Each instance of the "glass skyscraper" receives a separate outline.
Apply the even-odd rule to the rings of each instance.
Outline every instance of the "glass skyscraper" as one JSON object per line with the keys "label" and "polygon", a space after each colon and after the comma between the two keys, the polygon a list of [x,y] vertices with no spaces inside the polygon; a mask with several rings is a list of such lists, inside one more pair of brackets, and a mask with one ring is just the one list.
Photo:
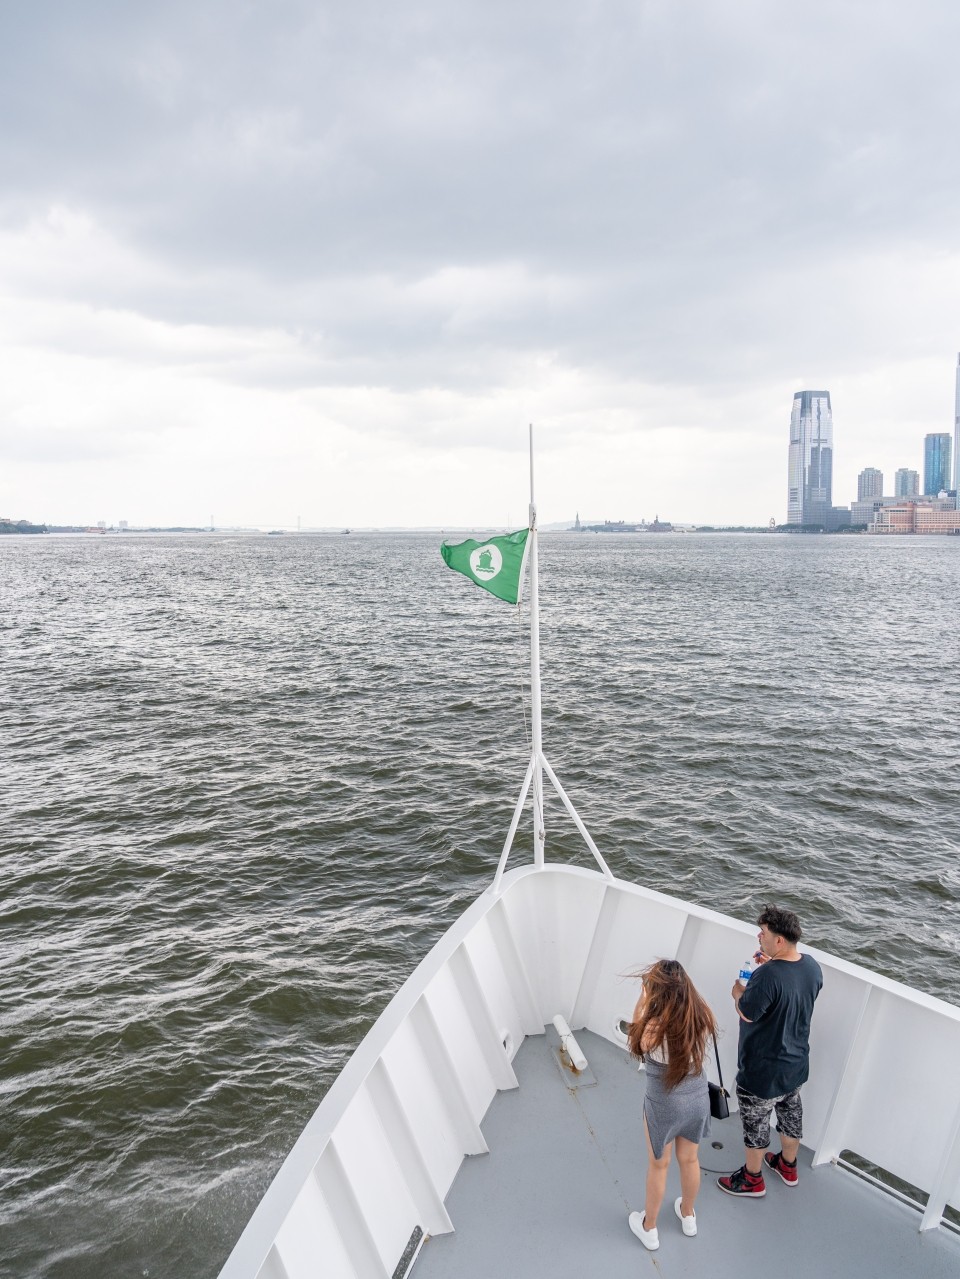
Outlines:
{"label": "glass skyscraper", "polygon": [[808,390],[795,393],[791,417],[788,478],[788,524],[827,526],[831,518],[832,495],[833,428],[830,395],[827,391]]}
{"label": "glass skyscraper", "polygon": [[924,495],[935,496],[942,490],[947,490],[952,487],[951,450],[951,439],[949,433],[934,433],[925,435],[924,450]]}
{"label": "glass skyscraper", "polygon": [[954,475],[953,486],[957,491],[957,506],[960,510],[960,354],[958,354],[958,364],[956,376],[955,403],[954,459]]}
{"label": "glass skyscraper", "polygon": [[895,474],[895,497],[900,498],[918,497],[919,493],[919,472],[908,468],[899,468]]}

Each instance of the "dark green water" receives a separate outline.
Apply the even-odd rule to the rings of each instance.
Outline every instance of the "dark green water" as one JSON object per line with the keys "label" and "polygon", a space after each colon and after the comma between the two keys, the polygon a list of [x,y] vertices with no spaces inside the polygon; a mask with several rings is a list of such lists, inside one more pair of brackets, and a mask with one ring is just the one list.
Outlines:
{"label": "dark green water", "polygon": [[[435,537],[3,539],[0,543],[0,856],[1,1273],[23,1277],[214,1277],[273,1174],[340,1067],[419,958],[491,878],[528,757],[522,701],[528,650],[514,611],[443,568]],[[772,897],[799,910],[811,942],[960,1004],[960,895],[960,540],[693,536],[544,537],[541,554],[545,750],[615,873],[746,919]],[[582,853],[557,801],[548,804],[548,856],[563,861]],[[529,857],[530,831],[522,830],[513,858]]]}

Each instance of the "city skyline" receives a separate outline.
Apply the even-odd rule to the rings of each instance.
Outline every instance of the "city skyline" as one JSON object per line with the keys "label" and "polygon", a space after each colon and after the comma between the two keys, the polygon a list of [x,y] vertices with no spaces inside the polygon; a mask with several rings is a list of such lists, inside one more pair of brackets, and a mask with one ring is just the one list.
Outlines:
{"label": "city skyline", "polygon": [[[790,424],[787,525],[817,524],[834,529],[849,523],[856,525],[868,522],[872,501],[936,495],[946,489],[957,468],[949,432],[928,433],[924,438],[923,489],[918,470],[900,466],[894,473],[894,493],[884,493],[884,472],[878,467],[866,466],[857,475],[857,495],[848,508],[833,505],[833,468],[834,450],[832,404],[829,390],[807,390],[794,393]],[[180,527],[157,521],[151,525],[125,519],[89,521],[35,520],[29,516],[9,516],[0,511],[2,522],[26,521],[62,527],[69,523],[77,530],[95,531],[137,530]],[[304,523],[299,515],[294,526],[281,519],[245,519],[219,526],[232,531],[274,528],[290,531]],[[387,522],[365,525],[352,521],[356,528],[414,530],[450,527],[472,527],[449,522],[445,525],[391,525]],[[955,430],[960,431],[960,357],[958,353]],[[303,524],[306,531],[329,531],[339,529],[339,524]],[[674,520],[679,528],[711,523],[708,519]],[[194,522],[189,528],[214,530],[217,526],[211,514],[210,523]],[[646,523],[646,517],[629,517],[627,523]],[[553,521],[554,528],[570,522],[569,518]],[[730,520],[729,525],[743,527],[747,521]],[[514,527],[508,513],[502,527]],[[960,488],[954,494],[960,509]],[[494,521],[489,527],[501,527]]]}
{"label": "city skyline", "polygon": [[[922,472],[902,465],[894,472],[894,493],[884,492],[884,470],[872,464],[864,466],[857,475],[856,496],[847,507],[833,505],[834,438],[831,396],[827,390],[805,390],[794,393],[790,424],[788,461],[787,524],[794,526],[819,526],[832,531],[849,525],[856,526],[868,524],[872,518],[875,503],[918,497],[937,498],[941,493],[952,494],[956,509],[960,509],[960,488],[953,481],[960,474],[960,464],[948,432],[929,432],[923,438]],[[955,377],[954,436],[960,439],[960,356],[958,352]],[[907,432],[899,444],[901,454],[908,447]]]}
{"label": "city skyline", "polygon": [[[848,507],[833,505],[834,438],[831,395],[828,390],[803,390],[794,393],[789,436],[787,525],[820,525],[829,530],[869,523],[874,502],[952,492],[956,505],[960,510],[960,490],[948,488],[958,468],[949,432],[928,433],[924,438],[923,483],[920,487],[920,472],[908,467],[896,468],[893,494],[884,493],[884,471],[872,465],[863,467],[857,477],[857,495]],[[0,511],[0,520],[5,526],[17,521],[63,527],[69,524],[77,531],[133,530],[186,527],[213,530],[216,526],[212,514],[208,525],[199,521],[179,527],[158,519],[153,525],[125,519],[93,521],[38,520],[31,515],[11,516]],[[290,531],[295,526],[280,520],[246,519],[222,524],[222,528],[235,530],[275,528]],[[449,521],[445,524],[390,525],[388,521],[367,525],[351,520],[356,528],[419,529],[472,526]],[[955,433],[960,431],[960,356],[959,352],[955,385]],[[709,526],[711,521],[703,518],[683,519],[673,521],[678,527]],[[303,526],[310,531],[334,530],[340,525],[308,522]],[[727,526],[745,527],[749,521],[732,519]],[[501,527],[496,521],[477,523],[473,527]],[[631,516],[627,523],[647,523],[646,518]],[[555,528],[570,522],[568,518],[552,521]],[[501,526],[513,527],[509,514]],[[301,515],[296,515],[296,529],[303,524]]]}

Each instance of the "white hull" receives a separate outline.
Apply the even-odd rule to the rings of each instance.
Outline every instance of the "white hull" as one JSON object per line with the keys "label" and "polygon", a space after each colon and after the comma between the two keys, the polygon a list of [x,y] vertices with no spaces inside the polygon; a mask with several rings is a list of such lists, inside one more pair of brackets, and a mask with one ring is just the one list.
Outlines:
{"label": "white hull", "polygon": [[[318,1275],[356,1279],[395,1274],[413,1236],[444,1234],[456,1226],[444,1203],[464,1157],[488,1150],[480,1124],[498,1091],[517,1087],[512,1061],[526,1035],[541,1035],[556,1015],[622,1046],[621,1020],[631,1017],[638,986],[629,976],[656,957],[678,957],[720,1019],[723,1078],[735,1077],[737,1025],[729,990],[740,963],[754,948],[755,928],[703,908],[580,867],[523,867],[503,875],[500,892],[486,890],[451,927],[394,997],[328,1092],[281,1168],[221,1272],[221,1279],[304,1279]],[[923,1191],[929,1201],[914,1223],[923,1230],[939,1227],[945,1206],[960,1207],[960,1009],[807,947],[824,969],[824,987],[813,1022],[811,1079],[804,1089],[805,1135],[816,1168],[850,1150]]]}

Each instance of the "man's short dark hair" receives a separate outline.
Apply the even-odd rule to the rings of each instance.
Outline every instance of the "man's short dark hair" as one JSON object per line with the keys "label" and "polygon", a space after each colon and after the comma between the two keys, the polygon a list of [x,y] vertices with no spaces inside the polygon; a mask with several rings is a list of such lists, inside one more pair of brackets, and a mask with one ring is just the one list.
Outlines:
{"label": "man's short dark hair", "polygon": [[781,936],[790,943],[795,945],[800,939],[803,934],[798,916],[789,910],[782,909],[774,905],[767,905],[756,920],[759,926],[765,925],[771,933]]}

